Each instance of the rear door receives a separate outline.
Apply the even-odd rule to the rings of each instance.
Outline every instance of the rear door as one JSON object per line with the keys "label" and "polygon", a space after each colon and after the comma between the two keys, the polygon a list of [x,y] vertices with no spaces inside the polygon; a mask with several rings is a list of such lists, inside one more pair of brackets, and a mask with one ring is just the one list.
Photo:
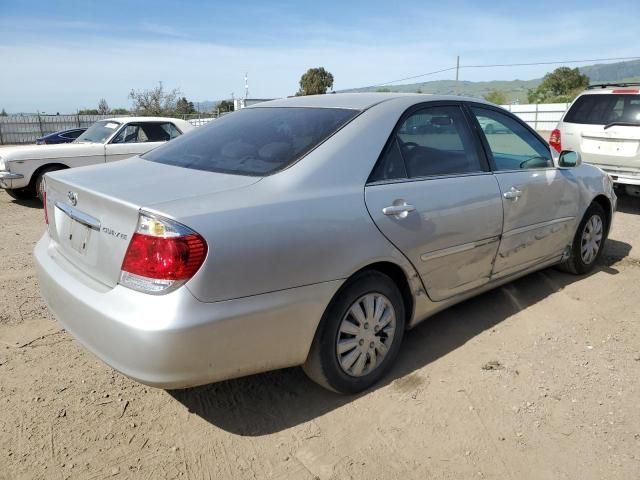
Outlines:
{"label": "rear door", "polygon": [[382,233],[409,258],[420,275],[431,299],[439,301],[474,288],[489,281],[502,227],[502,208],[499,189],[459,103],[430,103],[413,108],[406,112],[388,141],[365,189],[366,204],[372,218]]}
{"label": "rear door", "polygon": [[640,89],[619,88],[612,91],[614,93],[594,93],[581,95],[572,105],[562,121],[562,149],[580,151],[584,161],[598,165],[622,168],[640,168]]}
{"label": "rear door", "polygon": [[174,137],[176,130],[172,123],[166,122],[131,122],[122,127],[116,136],[105,147],[106,161],[109,162],[121,160],[137,155],[144,154]]}
{"label": "rear door", "polygon": [[[477,119],[476,127],[482,138],[501,192],[504,215],[503,232],[493,271],[494,278],[508,275],[561,255],[572,240],[575,228],[579,202],[579,189],[571,171],[558,169],[553,162],[549,146],[543,141],[520,120],[504,111],[484,105],[472,104],[469,109],[473,118]],[[495,134],[483,132],[479,125],[490,122],[500,125]]]}

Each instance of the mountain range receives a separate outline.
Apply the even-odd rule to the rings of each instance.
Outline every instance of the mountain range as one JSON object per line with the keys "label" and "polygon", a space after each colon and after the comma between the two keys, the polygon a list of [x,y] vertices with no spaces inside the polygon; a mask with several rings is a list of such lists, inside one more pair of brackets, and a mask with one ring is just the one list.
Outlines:
{"label": "mountain range", "polygon": [[[460,95],[481,98],[492,90],[497,90],[505,93],[509,103],[527,103],[527,93],[529,89],[535,88],[542,82],[542,78],[528,80],[514,80],[508,81],[502,80],[475,82],[469,81],[441,80],[380,87],[376,86],[337,91],[339,93],[377,91],[381,89],[394,92],[416,92],[446,95]],[[640,60],[629,61],[585,66],[579,68],[582,73],[588,75],[592,83],[635,81],[640,81]],[[198,102],[199,110],[205,112],[214,110],[219,101],[204,101]]]}
{"label": "mountain range", "polygon": [[[377,91],[382,90],[396,92],[416,92],[446,95],[461,95],[480,98],[492,90],[497,90],[506,94],[508,102],[527,103],[527,93],[529,89],[535,88],[542,82],[542,78],[528,80],[517,80],[506,81],[500,80],[479,82],[447,80],[442,80],[380,87],[376,86],[347,90],[341,92],[356,92]],[[640,60],[602,64],[595,64],[578,68],[582,73],[587,75],[592,83],[635,81],[640,81]]]}

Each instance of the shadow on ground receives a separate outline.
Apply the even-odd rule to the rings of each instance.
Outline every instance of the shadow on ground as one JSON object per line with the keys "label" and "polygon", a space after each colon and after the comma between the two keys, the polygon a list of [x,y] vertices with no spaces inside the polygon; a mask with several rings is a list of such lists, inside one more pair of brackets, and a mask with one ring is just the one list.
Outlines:
{"label": "shadow on ground", "polygon": [[[399,356],[393,369],[383,382],[368,391],[356,396],[343,396],[327,391],[308,380],[300,368],[286,369],[184,390],[167,392],[193,412],[217,427],[235,434],[247,436],[259,436],[281,431],[312,419],[331,411],[419,369],[463,345],[475,336],[569,285],[584,278],[564,273],[554,269],[548,269],[530,275],[452,307],[434,316],[407,333]],[[610,239],[598,267],[593,273],[618,274],[615,264],[627,256],[631,248],[629,244]]]}
{"label": "shadow on ground", "polygon": [[12,197],[11,202],[13,203],[24,207],[31,208],[42,209],[43,207],[42,203],[38,198],[20,199],[13,199]]}
{"label": "shadow on ground", "polygon": [[631,214],[636,214],[640,215],[640,197],[635,197],[628,195],[623,195],[618,196],[617,211],[619,212]]}

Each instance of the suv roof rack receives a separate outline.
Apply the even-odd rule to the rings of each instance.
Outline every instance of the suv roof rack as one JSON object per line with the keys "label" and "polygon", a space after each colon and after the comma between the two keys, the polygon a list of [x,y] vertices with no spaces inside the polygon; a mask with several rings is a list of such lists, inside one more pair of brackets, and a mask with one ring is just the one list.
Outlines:
{"label": "suv roof rack", "polygon": [[621,82],[617,83],[605,83],[589,85],[587,88],[587,90],[602,88],[602,89],[612,87],[623,87],[636,86],[640,86],[640,82]]}

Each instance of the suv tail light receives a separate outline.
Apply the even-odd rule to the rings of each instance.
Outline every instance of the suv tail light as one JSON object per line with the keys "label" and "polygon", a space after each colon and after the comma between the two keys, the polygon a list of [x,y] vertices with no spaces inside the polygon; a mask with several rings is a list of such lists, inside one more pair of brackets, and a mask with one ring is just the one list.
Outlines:
{"label": "suv tail light", "polygon": [[551,133],[549,141],[550,146],[554,149],[559,153],[562,151],[561,138],[561,133],[559,129],[554,129]]}
{"label": "suv tail light", "polygon": [[132,237],[123,261],[121,269],[120,284],[132,289],[147,293],[156,294],[166,293],[177,288],[193,277],[203,263],[208,249],[205,240],[198,234],[187,227],[171,220],[144,213],[140,213],[137,229]]}

